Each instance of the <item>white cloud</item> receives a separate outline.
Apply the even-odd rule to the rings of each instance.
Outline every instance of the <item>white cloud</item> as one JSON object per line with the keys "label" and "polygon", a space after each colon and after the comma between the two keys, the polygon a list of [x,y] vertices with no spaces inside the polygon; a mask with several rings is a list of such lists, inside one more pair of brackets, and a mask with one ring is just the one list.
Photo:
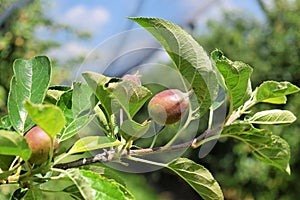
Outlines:
{"label": "white cloud", "polygon": [[91,50],[89,47],[76,42],[71,42],[69,43],[63,44],[62,46],[55,48],[50,49],[47,53],[50,57],[55,58],[61,61],[66,61],[66,60],[82,56],[86,56],[90,51]]}
{"label": "white cloud", "polygon": [[97,6],[99,7],[88,8],[87,6],[83,5],[77,5],[68,10],[63,14],[61,19],[58,19],[62,22],[70,25],[75,27],[80,30],[80,29],[91,32],[95,32],[100,29],[102,25],[103,25],[109,21],[110,13],[109,15],[109,11],[102,7]]}

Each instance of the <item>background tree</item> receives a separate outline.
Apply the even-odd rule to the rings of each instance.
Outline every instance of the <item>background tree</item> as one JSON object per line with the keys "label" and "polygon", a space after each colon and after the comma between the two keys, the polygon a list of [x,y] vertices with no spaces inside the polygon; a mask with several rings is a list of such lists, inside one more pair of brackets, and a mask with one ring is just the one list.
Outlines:
{"label": "background tree", "polygon": [[[4,107],[6,102],[6,98],[12,73],[12,65],[15,59],[20,58],[28,59],[35,55],[42,54],[51,48],[59,46],[59,42],[52,40],[44,40],[37,37],[37,28],[42,27],[50,31],[54,34],[59,31],[64,31],[70,34],[74,34],[80,38],[85,38],[89,37],[89,34],[76,30],[64,24],[60,24],[54,21],[44,12],[43,5],[45,6],[45,2],[28,0],[23,1],[15,0],[1,0],[0,13],[0,72],[0,116],[5,112]],[[57,83],[66,77],[66,73],[62,73],[62,69],[54,68],[56,75],[53,81]],[[56,73],[58,69],[60,73]]]}
{"label": "background tree", "polygon": [[[205,49],[210,51],[216,48],[222,49],[225,54],[234,60],[242,58],[244,62],[248,63],[254,68],[253,75],[253,87],[265,80],[275,80],[280,81],[287,80],[300,86],[300,36],[299,32],[300,28],[300,1],[274,0],[272,4],[267,6],[262,0],[257,1],[265,15],[265,21],[259,21],[252,16],[242,13],[227,12],[221,21],[210,21],[208,24],[209,30],[207,35],[199,37],[199,42]],[[226,151],[226,146],[230,144],[219,142],[213,150],[210,155],[205,158],[205,162],[209,162],[212,171],[218,171],[217,178],[223,187],[226,199],[297,199],[300,195],[298,188],[300,188],[299,180],[300,174],[297,168],[300,164],[300,160],[298,156],[300,153],[300,138],[299,134],[300,128],[299,122],[297,126],[280,128],[276,126],[273,127],[273,133],[281,136],[287,140],[290,144],[292,157],[291,164],[292,176],[286,177],[279,171],[273,168],[261,165],[259,161],[249,155],[249,150],[244,146],[237,143],[231,152],[231,148]],[[300,106],[300,96],[296,95],[282,108],[289,109],[295,112],[298,118],[300,117],[298,110]],[[265,107],[271,105],[261,105]]]}

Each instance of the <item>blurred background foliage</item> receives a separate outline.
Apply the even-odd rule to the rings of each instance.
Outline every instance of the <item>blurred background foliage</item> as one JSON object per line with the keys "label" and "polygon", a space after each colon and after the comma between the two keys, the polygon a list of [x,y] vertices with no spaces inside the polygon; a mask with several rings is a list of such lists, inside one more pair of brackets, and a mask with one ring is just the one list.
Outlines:
{"label": "blurred background foliage", "polygon": [[[240,60],[252,66],[254,69],[252,76],[253,89],[264,80],[289,81],[299,86],[300,82],[300,1],[275,0],[273,5],[268,7],[260,0],[258,2],[265,14],[266,21],[262,22],[247,14],[225,13],[223,21],[210,21],[208,24],[209,29],[207,35],[201,35],[198,39],[199,43],[204,46],[206,50],[210,51],[216,48],[221,49],[227,57],[233,60]],[[226,199],[280,199],[291,200],[298,199],[300,195],[300,184],[298,180],[300,179],[300,172],[298,168],[300,165],[300,125],[299,121],[300,95],[297,94],[290,97],[287,104],[280,107],[282,109],[289,109],[297,116],[298,121],[290,126],[279,127],[277,126],[267,127],[272,129],[273,133],[279,135],[289,142],[291,150],[291,163],[292,176],[287,176],[282,172],[263,164],[251,156],[248,148],[242,144],[234,141],[219,142],[210,154],[203,160],[209,167],[219,181],[225,193]],[[256,107],[253,111],[261,109],[269,109],[277,107],[264,104]]]}
{"label": "blurred background foliage", "polygon": [[[68,34],[73,34],[79,39],[85,39],[89,37],[89,34],[82,31],[77,30],[72,27],[65,24],[61,24],[46,16],[43,5],[46,3],[39,0],[21,0],[17,1],[11,0],[1,0],[0,9],[0,77],[0,116],[6,113],[5,107],[7,92],[8,94],[10,80],[13,73],[12,66],[15,59],[20,58],[27,59],[31,57],[45,53],[50,49],[59,46],[60,42],[51,39],[45,40],[36,37],[36,30],[41,27],[48,29],[52,34],[62,31],[66,32]],[[68,67],[57,67],[55,64],[55,59],[53,63],[54,68],[52,77],[53,77],[52,83],[55,84],[61,83],[64,79],[68,78]],[[71,64],[73,61],[69,60]]]}
{"label": "blurred background foliage", "polygon": [[[255,69],[252,76],[253,88],[265,80],[288,81],[300,86],[300,0],[274,0],[272,6],[266,6],[262,0],[257,0],[258,4],[264,12],[265,20],[261,21],[247,13],[225,12],[222,20],[208,22],[208,29],[205,34],[196,36],[200,44],[209,52],[216,48],[221,49],[230,60],[240,60],[250,65]],[[300,94],[289,97],[288,104],[281,106],[280,109],[288,109],[297,115],[298,121],[291,126],[280,127],[276,126],[271,127],[273,133],[279,135],[289,142],[291,149],[291,165],[292,175],[289,176],[278,170],[263,164],[251,156],[248,148],[244,145],[233,140],[220,140],[210,154],[199,161],[198,150],[188,150],[185,155],[206,166],[214,175],[221,185],[226,199],[236,200],[241,199],[271,199],[294,200],[300,197],[300,172],[297,168],[300,164],[300,125],[299,121],[300,117]],[[66,31],[71,34],[75,34],[78,39],[87,39],[89,35],[67,26],[53,21],[44,15],[42,1],[27,1],[27,3],[18,8],[14,9],[7,19],[0,23],[0,117],[6,113],[5,104],[11,76],[13,61],[17,58],[29,58],[37,54],[43,54],[49,49],[60,44],[56,41],[48,41],[36,39],[35,31],[40,25],[55,31]],[[138,199],[200,199],[193,190],[177,177],[165,170],[135,176],[121,174],[128,183],[128,187],[137,195]],[[58,84],[68,77],[68,70],[73,66],[63,67],[58,67],[54,61],[54,76],[53,84]],[[3,19],[4,13],[11,9],[16,1],[10,0],[1,0],[0,13]],[[255,109],[268,109],[273,107],[265,104],[256,107]],[[81,58],[68,62],[71,66],[76,62],[80,62]],[[189,27],[195,27],[192,23]]]}

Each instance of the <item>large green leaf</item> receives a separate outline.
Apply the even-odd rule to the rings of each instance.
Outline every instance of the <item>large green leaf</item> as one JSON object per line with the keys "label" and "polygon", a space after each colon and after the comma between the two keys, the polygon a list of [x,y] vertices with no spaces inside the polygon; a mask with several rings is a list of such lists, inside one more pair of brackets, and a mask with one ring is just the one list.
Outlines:
{"label": "large green leaf", "polygon": [[290,161],[290,149],[288,143],[283,139],[276,135],[271,134],[269,131],[261,129],[254,128],[251,124],[245,123],[238,124],[234,124],[229,126],[224,127],[221,137],[232,137],[236,139],[240,140],[247,144],[250,148],[255,157],[256,157],[260,160],[265,163],[276,167],[290,174],[289,159]]}
{"label": "large green leaf", "polygon": [[209,108],[216,97],[218,88],[216,76],[209,58],[203,48],[186,32],[178,26],[170,22],[157,18],[151,18],[140,17],[136,18],[128,18],[136,22],[147,30],[158,40],[169,55],[176,67],[176,68],[182,75],[191,85],[197,97],[198,101],[200,105],[200,116],[206,113]]}
{"label": "large green leaf", "polygon": [[217,50],[216,50],[212,52],[212,59],[215,61],[216,65],[223,77],[226,85],[228,94],[230,99],[230,107],[231,111],[235,110],[236,109],[242,105],[248,100],[250,99],[252,90],[251,87],[250,77],[252,73],[252,68],[248,65],[242,62],[236,61],[233,62],[225,57],[221,51]]}
{"label": "large green leaf", "polygon": [[277,104],[282,104],[286,103],[286,95],[292,94],[300,91],[300,88],[288,82],[265,81],[260,86],[256,88],[255,93],[254,100],[256,103],[261,102]]}
{"label": "large green leaf", "polygon": [[293,123],[296,119],[295,115],[291,112],[287,110],[281,110],[276,109],[272,110],[267,110],[255,113],[251,118],[247,119],[250,123],[257,124],[288,124]]}
{"label": "large green leaf", "polygon": [[65,124],[66,123],[65,118],[60,108],[54,105],[48,104],[45,105],[41,104],[32,104],[31,102],[27,101],[25,103],[25,109],[27,110],[28,114],[34,123],[44,130],[49,136],[53,138],[54,137],[62,130]]}
{"label": "large green leaf", "polygon": [[88,136],[78,140],[72,147],[69,151],[68,154],[80,153],[82,152],[94,150],[102,148],[105,148],[115,146],[122,145],[123,143],[113,138],[111,138],[104,136]]}
{"label": "large green leaf", "polygon": [[186,158],[178,158],[170,163],[167,167],[173,171],[185,180],[204,200],[220,200],[224,199],[222,191],[218,183],[207,169],[200,165]]}
{"label": "large green leaf", "polygon": [[25,160],[28,160],[31,154],[31,150],[28,145],[24,137],[19,134],[15,132],[0,130],[0,154],[4,155],[8,155],[19,156]]}
{"label": "large green leaf", "polygon": [[16,131],[22,133],[26,131],[34,125],[30,119],[29,119],[23,103],[27,99],[36,104],[42,103],[48,88],[50,82],[51,72],[51,64],[49,58],[45,56],[37,56],[27,60],[19,59],[15,60],[13,65],[14,75],[11,81],[10,90],[8,98],[8,111],[11,123]]}
{"label": "large green leaf", "polygon": [[68,169],[70,170],[67,170],[67,174],[69,177],[74,183],[80,191],[82,196],[86,199],[91,199],[112,200],[129,200],[134,199],[134,198],[130,192],[123,186],[112,180],[110,180],[100,175],[87,170],[72,169]]}

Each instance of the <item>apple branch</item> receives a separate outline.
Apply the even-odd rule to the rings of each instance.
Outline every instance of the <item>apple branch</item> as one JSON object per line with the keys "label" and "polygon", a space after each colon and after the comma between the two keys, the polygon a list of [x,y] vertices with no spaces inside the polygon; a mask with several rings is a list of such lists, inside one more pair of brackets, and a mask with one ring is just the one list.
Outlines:
{"label": "apple branch", "polygon": [[[192,148],[196,148],[200,146],[201,145],[198,145],[201,141],[209,136],[214,135],[217,129],[210,129],[212,130],[207,130],[202,133],[202,134],[190,141],[183,143],[175,145],[173,145],[167,148],[164,148],[164,146],[160,147],[149,148],[133,150],[128,149],[130,150],[125,151],[121,154],[120,158],[129,156],[134,155],[140,155],[152,153],[156,152],[160,152],[173,151],[177,150],[191,147]],[[64,169],[73,168],[100,162],[102,163],[111,162],[117,159],[115,158],[116,152],[113,150],[102,149],[105,151],[92,157],[80,159],[75,161],[64,163],[62,163],[54,165],[54,168]]]}

